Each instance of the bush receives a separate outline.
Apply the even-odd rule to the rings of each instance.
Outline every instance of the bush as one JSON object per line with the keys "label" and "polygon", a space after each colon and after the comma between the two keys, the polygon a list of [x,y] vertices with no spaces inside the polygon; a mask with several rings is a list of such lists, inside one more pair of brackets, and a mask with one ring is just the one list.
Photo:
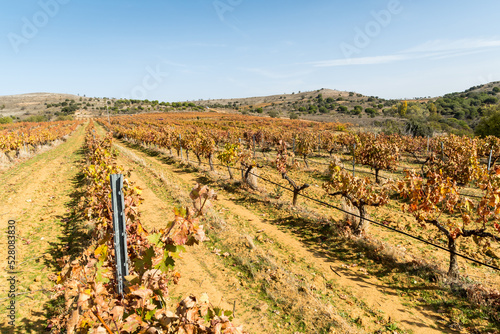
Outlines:
{"label": "bush", "polygon": [[74,117],[70,115],[61,115],[59,116],[54,120],[59,121],[67,121],[74,120]]}
{"label": "bush", "polygon": [[291,113],[289,117],[291,118],[289,119],[298,119],[299,117],[297,114],[293,113]]}
{"label": "bush", "polygon": [[488,116],[482,118],[476,127],[474,131],[476,135],[483,137],[490,135],[500,137],[500,110]]}
{"label": "bush", "polygon": [[484,105],[485,104],[496,104],[498,102],[498,98],[494,97],[488,97],[483,100]]}
{"label": "bush", "polygon": [[340,112],[346,112],[348,111],[348,107],[347,106],[339,105],[340,106],[336,109]]}
{"label": "bush", "polygon": [[7,116],[3,117],[0,117],[0,124],[5,124],[14,122],[13,121],[13,119],[11,117]]}
{"label": "bush", "polygon": [[365,113],[369,114],[370,116],[374,116],[378,113],[377,112],[375,109],[371,108],[366,108],[365,111]]}
{"label": "bush", "polygon": [[272,111],[268,111],[270,112],[268,113],[270,117],[275,118],[279,117],[279,113],[277,111],[273,110]]}
{"label": "bush", "polygon": [[405,128],[405,133],[409,135],[425,137],[434,135],[433,134],[433,130],[426,122],[418,120],[413,119],[406,121]]}
{"label": "bush", "polygon": [[48,121],[48,118],[44,115],[34,115],[29,117],[24,120],[26,122],[44,122]]}

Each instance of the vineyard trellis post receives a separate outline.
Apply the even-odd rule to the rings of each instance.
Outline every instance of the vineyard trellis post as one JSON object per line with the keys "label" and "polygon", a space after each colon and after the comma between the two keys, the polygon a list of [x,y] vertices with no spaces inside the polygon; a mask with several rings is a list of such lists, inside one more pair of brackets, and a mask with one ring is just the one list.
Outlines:
{"label": "vineyard trellis post", "polygon": [[353,147],[353,163],[352,161],[353,167],[353,178],[355,175],[355,153],[356,145],[354,142]]}
{"label": "vineyard trellis post", "polygon": [[426,154],[430,153],[429,152],[430,137],[428,135],[427,138],[427,145]]}
{"label": "vineyard trellis post", "polygon": [[[244,183],[245,181],[245,177],[244,172],[245,168],[242,166],[240,166],[241,170],[241,176]],[[242,142],[241,138],[238,138],[240,146],[241,148]]]}
{"label": "vineyard trellis post", "polygon": [[441,160],[444,161],[444,146],[442,141],[441,144]]}
{"label": "vineyard trellis post", "polygon": [[182,138],[180,133],[179,135],[179,141],[180,153],[180,157],[182,161],[183,159],[183,155],[182,142]]}
{"label": "vineyard trellis post", "polygon": [[113,226],[114,236],[115,258],[116,269],[117,291],[119,294],[123,295],[124,283],[124,277],[129,275],[128,264],[127,241],[124,210],[124,197],[122,189],[123,187],[123,174],[112,174],[110,177],[111,188],[112,192],[112,208]]}
{"label": "vineyard trellis post", "polygon": [[491,149],[490,152],[488,162],[488,172],[490,171],[491,165],[492,155],[493,149]]}
{"label": "vineyard trellis post", "polygon": [[255,159],[256,154],[255,149],[256,151],[256,142],[255,135],[253,135],[253,158]]}

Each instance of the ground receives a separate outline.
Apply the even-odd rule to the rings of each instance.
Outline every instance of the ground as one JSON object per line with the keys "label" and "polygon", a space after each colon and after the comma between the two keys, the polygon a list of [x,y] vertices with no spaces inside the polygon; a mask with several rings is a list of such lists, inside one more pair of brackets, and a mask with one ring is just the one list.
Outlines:
{"label": "ground", "polygon": [[[375,247],[387,247],[376,240],[360,240],[344,237],[331,230],[332,226],[320,222],[309,211],[319,210],[319,216],[328,214],[314,205],[302,201],[298,209],[283,203],[290,200],[285,196],[282,201],[270,199],[271,190],[258,192],[245,190],[238,181],[229,181],[224,169],[213,172],[188,164],[157,150],[122,141],[115,141],[119,164],[132,171],[131,178],[142,190],[141,221],[149,230],[163,228],[173,217],[173,207],[189,204],[188,191],[197,183],[207,184],[218,192],[218,198],[203,222],[211,241],[189,248],[175,266],[181,274],[180,284],[171,286],[169,308],[173,309],[180,300],[190,294],[199,296],[206,291],[212,304],[235,312],[236,322],[252,333],[353,333],[396,332],[421,333],[466,332],[465,328],[454,326],[454,322],[464,322],[465,309],[473,307],[461,299],[457,299],[443,285],[422,278],[413,266],[414,257],[408,255],[401,247],[416,247],[405,239],[396,239],[388,233],[378,231],[377,237],[392,240],[394,247],[392,259]],[[78,198],[78,171],[81,164],[84,127],[82,126],[64,143],[27,161],[20,162],[0,173],[0,228],[6,232],[8,219],[16,220],[18,265],[17,280],[17,333],[39,333],[45,330],[47,315],[51,310],[49,287],[53,284],[48,277],[58,271],[57,258],[68,249],[74,249],[77,242],[70,210]],[[0,242],[1,287],[6,287],[7,244],[5,235]],[[6,313],[2,310],[0,332],[7,333]],[[6,289],[1,289],[0,308],[7,307]],[[483,278],[496,281],[499,276],[482,272]],[[319,176],[310,171],[309,179],[318,183]],[[488,321],[478,320],[474,325],[487,327]]]}

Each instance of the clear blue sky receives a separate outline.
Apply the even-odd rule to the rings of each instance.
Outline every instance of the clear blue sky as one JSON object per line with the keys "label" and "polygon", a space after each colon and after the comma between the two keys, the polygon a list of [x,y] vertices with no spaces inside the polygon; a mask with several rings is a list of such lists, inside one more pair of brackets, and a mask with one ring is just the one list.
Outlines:
{"label": "clear blue sky", "polygon": [[350,91],[387,98],[405,98],[440,95],[500,79],[500,0],[465,1],[395,0],[318,0],[314,1],[278,0],[273,1],[255,0],[98,0],[29,0],[3,1],[0,16],[0,95],[40,92],[72,93],[86,96],[144,98],[168,101],[215,98],[227,98],[286,93],[326,88]]}

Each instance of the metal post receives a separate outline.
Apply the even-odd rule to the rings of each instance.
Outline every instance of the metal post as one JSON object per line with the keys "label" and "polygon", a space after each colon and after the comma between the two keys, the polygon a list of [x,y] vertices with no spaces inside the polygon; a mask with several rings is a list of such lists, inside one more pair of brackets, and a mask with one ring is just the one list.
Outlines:
{"label": "metal post", "polygon": [[180,154],[181,160],[183,160],[183,156],[182,141],[181,134],[179,134],[179,140]]}
{"label": "metal post", "polygon": [[255,135],[253,135],[253,157],[255,160],[255,155],[256,155],[255,151],[256,147],[255,149],[256,144]]}
{"label": "metal post", "polygon": [[353,147],[353,178],[355,175],[355,153],[356,145],[354,142]]}
{"label": "metal post", "polygon": [[491,149],[490,152],[488,163],[488,170],[489,172],[491,167],[492,153],[493,149]]}
{"label": "metal post", "polygon": [[444,161],[444,146],[442,141],[441,143],[442,157],[442,161]]}
{"label": "metal post", "polygon": [[123,187],[123,175],[119,174],[112,174],[110,177],[111,188],[112,192],[112,205],[115,255],[116,270],[117,288],[117,292],[123,296],[124,282],[124,277],[129,275],[128,264],[127,240],[124,211],[124,197],[122,189]]}

